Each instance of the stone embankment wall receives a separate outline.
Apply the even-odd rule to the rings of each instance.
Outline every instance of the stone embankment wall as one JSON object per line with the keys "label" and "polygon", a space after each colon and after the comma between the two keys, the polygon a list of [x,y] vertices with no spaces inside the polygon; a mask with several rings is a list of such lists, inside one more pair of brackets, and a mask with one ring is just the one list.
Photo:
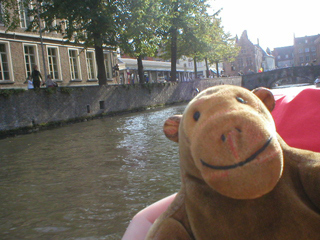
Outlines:
{"label": "stone embankment wall", "polygon": [[51,126],[58,126],[70,122],[80,121],[106,115],[122,112],[140,110],[152,106],[157,106],[189,101],[193,96],[195,88],[202,90],[211,86],[223,84],[241,85],[241,77],[230,78],[208,79],[189,82],[148,84],[102,86],[84,87],[65,87],[23,91],[25,92],[14,92],[6,95],[0,92],[0,137],[16,134],[36,131],[42,128],[47,128]]}

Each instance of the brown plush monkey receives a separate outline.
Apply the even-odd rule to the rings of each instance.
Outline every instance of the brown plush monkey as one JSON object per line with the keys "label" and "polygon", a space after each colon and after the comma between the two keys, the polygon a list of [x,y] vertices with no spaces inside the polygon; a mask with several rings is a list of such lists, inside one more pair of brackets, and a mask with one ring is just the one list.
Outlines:
{"label": "brown plush monkey", "polygon": [[232,240],[265,240],[286,239],[307,240],[320,239],[320,154],[309,151],[297,149],[288,146],[276,132],[275,126],[270,112],[274,107],[275,102],[272,94],[269,90],[262,88],[257,89],[252,92],[240,87],[223,85],[209,88],[202,92],[189,103],[182,116],[178,115],[169,118],[164,125],[164,132],[169,139],[179,143],[181,178],[181,188],[172,204],[155,222],[148,234],[147,239],[163,239]]}

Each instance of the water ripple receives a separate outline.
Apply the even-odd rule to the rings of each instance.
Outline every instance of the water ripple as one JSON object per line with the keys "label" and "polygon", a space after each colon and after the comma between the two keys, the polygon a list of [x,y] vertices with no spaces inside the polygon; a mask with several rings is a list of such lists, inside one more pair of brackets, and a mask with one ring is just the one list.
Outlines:
{"label": "water ripple", "polygon": [[178,145],[165,138],[162,129],[163,123],[170,115],[181,114],[185,106],[182,105],[84,122],[38,133],[0,140],[0,239],[74,239],[81,240],[120,239],[129,221],[134,214],[149,204],[178,190],[180,184],[178,156]]}

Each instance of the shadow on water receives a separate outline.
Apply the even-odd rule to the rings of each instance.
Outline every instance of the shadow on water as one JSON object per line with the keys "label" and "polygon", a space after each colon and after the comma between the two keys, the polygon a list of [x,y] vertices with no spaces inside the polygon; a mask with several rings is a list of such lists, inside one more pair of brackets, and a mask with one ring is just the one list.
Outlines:
{"label": "shadow on water", "polygon": [[85,122],[33,134],[4,139],[0,141],[0,239],[75,239],[79,240],[104,239],[120,239],[133,215],[140,210],[151,203],[177,191],[180,185],[180,181],[178,161],[178,145],[166,139],[162,131],[163,123],[170,115],[183,113],[185,105],[179,105],[170,107]]}

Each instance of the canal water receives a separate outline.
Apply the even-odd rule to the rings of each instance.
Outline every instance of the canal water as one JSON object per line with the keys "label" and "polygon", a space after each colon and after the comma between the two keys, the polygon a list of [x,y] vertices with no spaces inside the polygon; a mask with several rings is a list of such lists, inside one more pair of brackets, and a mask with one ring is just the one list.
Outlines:
{"label": "canal water", "polygon": [[146,206],[177,191],[180,186],[180,181],[178,159],[178,145],[165,137],[162,131],[163,122],[170,116],[183,113],[185,105],[178,105],[169,107],[84,122],[32,134],[19,136],[0,140],[0,239],[70,239],[83,240],[120,239],[133,215]]}

